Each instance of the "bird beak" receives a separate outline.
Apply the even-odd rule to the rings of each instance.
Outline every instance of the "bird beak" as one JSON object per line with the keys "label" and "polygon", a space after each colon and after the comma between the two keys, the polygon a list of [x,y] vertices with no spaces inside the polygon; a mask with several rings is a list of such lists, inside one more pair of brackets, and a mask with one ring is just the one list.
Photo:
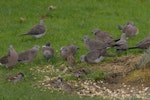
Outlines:
{"label": "bird beak", "polygon": [[42,46],[42,48],[45,48],[47,46]]}

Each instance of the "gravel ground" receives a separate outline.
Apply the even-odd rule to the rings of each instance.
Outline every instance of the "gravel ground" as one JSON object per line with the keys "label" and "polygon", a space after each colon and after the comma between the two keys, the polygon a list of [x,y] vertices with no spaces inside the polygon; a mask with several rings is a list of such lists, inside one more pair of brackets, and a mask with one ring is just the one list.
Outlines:
{"label": "gravel ground", "polygon": [[[131,85],[123,83],[109,83],[102,81],[96,81],[96,82],[91,80],[87,80],[77,79],[79,80],[63,81],[66,83],[70,85],[70,87],[73,87],[74,89],[74,91],[72,91],[82,97],[83,96],[95,97],[96,96],[103,97],[105,100],[105,98],[114,99],[126,99],[137,98],[147,100],[150,98],[150,88],[148,86],[144,86],[144,84],[133,84]],[[49,84],[49,81],[53,80],[58,78],[57,73],[61,73],[61,71],[53,66],[51,65],[47,65],[49,66],[41,67],[37,67],[34,69],[32,69],[30,70],[41,74],[46,73],[50,73],[51,75],[45,75],[43,80],[39,81],[38,86],[38,87],[42,87],[46,89],[48,89],[52,91],[64,91],[64,89],[60,86],[57,87],[59,88],[55,88]],[[55,75],[55,77],[51,77],[52,74],[52,76]],[[63,72],[62,72],[63,74],[65,73]],[[69,90],[67,89],[65,89],[65,90]]]}

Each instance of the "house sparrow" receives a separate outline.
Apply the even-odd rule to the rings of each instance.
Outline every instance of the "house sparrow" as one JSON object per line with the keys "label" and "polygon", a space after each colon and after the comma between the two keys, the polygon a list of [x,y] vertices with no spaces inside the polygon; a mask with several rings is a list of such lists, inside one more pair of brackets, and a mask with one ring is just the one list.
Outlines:
{"label": "house sparrow", "polygon": [[53,87],[56,88],[60,87],[60,85],[63,80],[61,77],[56,78],[58,79],[52,80],[48,83]]}
{"label": "house sparrow", "polygon": [[17,82],[21,80],[24,76],[25,75],[21,72],[19,73],[18,74],[13,76],[9,76],[7,79],[7,81],[13,82]]}
{"label": "house sparrow", "polygon": [[66,82],[62,82],[60,86],[62,90],[63,90],[70,93],[74,92],[75,90],[71,85]]}
{"label": "house sparrow", "polygon": [[77,77],[79,78],[80,77],[88,73],[83,69],[81,69],[79,70],[73,71],[72,74]]}

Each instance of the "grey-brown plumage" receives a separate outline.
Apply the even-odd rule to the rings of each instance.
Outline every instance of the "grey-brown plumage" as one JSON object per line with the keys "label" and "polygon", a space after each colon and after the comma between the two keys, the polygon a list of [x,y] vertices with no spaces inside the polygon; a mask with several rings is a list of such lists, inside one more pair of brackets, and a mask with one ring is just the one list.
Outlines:
{"label": "grey-brown plumage", "polygon": [[52,80],[49,82],[48,82],[52,87],[56,88],[60,87],[60,85],[63,80],[61,77],[56,78],[58,79]]}
{"label": "grey-brown plumage", "polygon": [[62,58],[67,60],[67,58],[69,55],[73,55],[74,56],[79,48],[80,47],[78,47],[75,45],[71,44],[71,45],[61,47],[60,51],[60,55]]}
{"label": "grey-brown plumage", "polygon": [[67,92],[71,93],[75,91],[75,90],[70,84],[66,82],[62,82],[60,86],[61,86],[61,89]]}
{"label": "grey-brown plumage", "polygon": [[70,51],[73,55],[73,57],[80,48],[77,46],[73,44],[70,44],[69,46],[68,44],[68,49],[69,47]]}
{"label": "grey-brown plumage", "polygon": [[38,45],[34,46],[32,49],[28,50],[27,50],[18,54],[19,55],[18,62],[27,63],[32,62],[35,58],[36,57],[38,52],[40,48]]}
{"label": "grey-brown plumage", "polygon": [[11,76],[10,75],[7,79],[7,81],[13,82],[17,82],[21,80],[24,76],[25,75],[21,72],[15,75]]}
{"label": "grey-brown plumage", "polygon": [[67,60],[67,57],[70,51],[68,47],[64,46],[62,47],[61,47],[60,51],[60,55],[63,59]]}
{"label": "grey-brown plumage", "polygon": [[135,48],[142,49],[148,49],[150,46],[150,36],[146,37],[148,38],[145,38],[136,45],[136,46],[130,47],[127,49],[137,49]]}
{"label": "grey-brown plumage", "polygon": [[80,58],[81,63],[82,62],[93,63],[98,63],[103,60],[104,57],[106,53],[107,49],[105,46],[103,49],[98,49],[91,51],[85,55],[82,55]]}
{"label": "grey-brown plumage", "polygon": [[120,39],[115,39],[108,33],[110,32],[103,32],[98,29],[96,29],[91,32],[95,35],[95,39],[103,42],[108,43],[109,46],[110,44],[110,46],[115,42],[119,40]]}
{"label": "grey-brown plumage", "polygon": [[42,47],[42,54],[44,58],[49,59],[53,57],[54,57],[54,49],[50,46],[50,42],[46,43],[46,45]]}
{"label": "grey-brown plumage", "polygon": [[16,51],[15,50],[11,44],[9,47],[9,51],[7,55],[0,58],[0,65],[5,66],[8,68],[9,68],[16,64],[18,60],[18,55]]}
{"label": "grey-brown plumage", "polygon": [[126,35],[126,37],[130,37],[128,38],[136,36],[138,34],[139,30],[138,29],[133,22],[129,22],[124,26],[118,25],[118,29],[122,31],[122,33],[125,33]]}
{"label": "grey-brown plumage", "polygon": [[74,76],[79,78],[80,77],[88,73],[83,69],[81,69],[79,70],[73,71],[72,73]]}
{"label": "grey-brown plumage", "polygon": [[92,40],[88,37],[90,36],[86,36],[83,38],[86,48],[90,51],[103,48],[104,47],[108,46],[108,44],[104,42],[96,40]]}
{"label": "grey-brown plumage", "polygon": [[128,45],[126,39],[126,34],[124,32],[121,36],[120,40],[115,43],[115,45],[113,45],[117,52],[118,51],[126,51],[128,49]]}
{"label": "grey-brown plumage", "polygon": [[74,54],[69,54],[67,57],[67,66],[69,67],[73,67],[74,66],[76,62],[75,63],[75,59],[73,55]]}
{"label": "grey-brown plumage", "polygon": [[42,20],[44,19],[40,20],[40,23],[32,27],[29,31],[29,32],[22,34],[19,36],[26,35],[30,35],[35,38],[39,38],[43,36],[43,34],[44,36],[46,32],[46,28],[44,24],[44,20]]}

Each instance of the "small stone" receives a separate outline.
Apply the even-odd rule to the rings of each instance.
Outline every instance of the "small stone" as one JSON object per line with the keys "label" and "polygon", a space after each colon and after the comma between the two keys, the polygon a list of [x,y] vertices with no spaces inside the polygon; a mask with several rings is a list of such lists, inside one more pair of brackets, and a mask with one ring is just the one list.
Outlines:
{"label": "small stone", "polygon": [[150,87],[147,87],[143,90],[146,92],[149,88]]}
{"label": "small stone", "polygon": [[50,5],[48,8],[48,10],[55,10],[56,8],[56,6]]}

